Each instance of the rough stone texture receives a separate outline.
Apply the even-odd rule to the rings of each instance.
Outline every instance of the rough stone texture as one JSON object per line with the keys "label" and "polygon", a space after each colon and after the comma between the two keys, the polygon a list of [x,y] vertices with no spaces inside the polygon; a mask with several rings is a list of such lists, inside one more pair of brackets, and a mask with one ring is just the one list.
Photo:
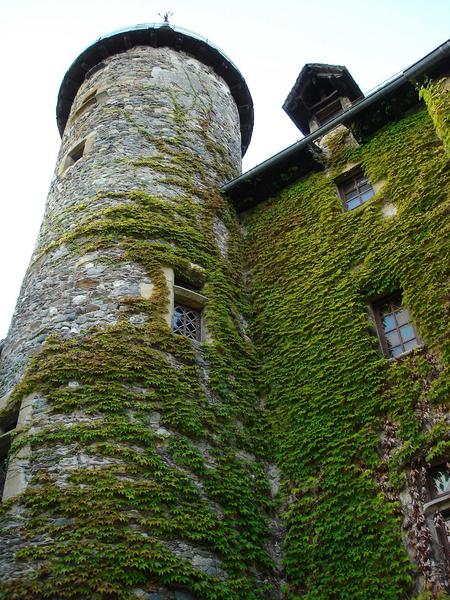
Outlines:
{"label": "rough stone texture", "polygon": [[[0,376],[0,397],[19,379],[28,356],[38,349],[51,331],[58,331],[64,335],[77,335],[98,324],[116,321],[121,297],[140,296],[139,285],[151,283],[138,265],[113,264],[120,257],[111,252],[81,256],[60,242],[62,236],[106,208],[124,202],[124,198],[99,198],[96,194],[138,189],[176,202],[182,191],[177,185],[161,185],[159,173],[147,167],[134,167],[129,162],[145,156],[159,156],[157,150],[138,128],[144,128],[155,137],[176,138],[176,129],[173,120],[173,93],[178,104],[188,111],[191,119],[201,118],[200,108],[210,104],[211,134],[227,151],[230,171],[237,175],[241,165],[239,119],[237,109],[228,87],[212,70],[191,57],[168,48],[135,47],[124,54],[112,56],[105,61],[105,66],[81,85],[65,130],[37,244],[21,290],[13,320],[3,348]],[[188,149],[205,164],[211,164],[211,182],[217,181],[217,174],[212,167],[212,156],[200,131],[190,137]],[[94,133],[94,138],[90,147],[80,160],[60,174],[60,166],[70,149]],[[96,104],[74,118],[84,99],[95,90],[100,97]],[[217,222],[218,245],[225,253],[226,241],[226,228]],[[57,245],[48,252],[44,250],[52,244]]]}
{"label": "rough stone texture", "polygon": [[[81,253],[68,237],[80,223],[88,223],[105,209],[127,201],[119,192],[141,190],[174,203],[185,191],[175,184],[162,186],[160,174],[147,167],[132,166],[131,161],[144,157],[160,155],[142,130],[151,131],[153,137],[175,138],[176,134],[173,112],[173,95],[194,124],[201,115],[198,107],[210,106],[210,133],[226,150],[229,175],[237,175],[240,170],[240,137],[238,112],[229,89],[212,69],[183,54],[167,48],[136,47],[106,60],[104,66],[83,83],[75,100],[62,142],[37,244],[23,284],[11,326],[2,350],[0,396],[6,396],[20,379],[31,356],[39,350],[49,334],[55,332],[65,337],[81,337],[96,327],[116,323],[127,297],[150,297],[153,283],[141,266],[125,261],[119,248]],[[34,449],[30,460],[21,464],[23,480],[28,483],[35,473],[47,473],[57,485],[64,487],[71,472],[81,468],[94,469],[111,464],[120,464],[120,460],[84,452],[76,444],[58,443],[48,453],[45,448]],[[14,560],[15,553],[29,543],[18,534],[20,524],[24,518],[23,508],[12,508],[0,552],[0,581],[30,574],[37,565],[18,563]],[[97,417],[74,410],[70,415],[54,412],[44,396],[33,397],[29,425],[30,435],[55,426],[69,427],[84,422],[93,423]],[[222,580],[228,578],[219,559],[210,552],[173,539],[168,546],[173,553],[189,562],[197,569]],[[212,155],[199,128],[198,135],[193,132],[184,148],[206,165],[211,181],[193,181],[199,189],[211,184],[217,188],[221,181],[214,169]],[[136,597],[157,600],[195,600],[189,592],[163,589],[150,593],[137,587],[133,592]],[[227,253],[228,231],[218,218],[213,225],[216,241],[222,255]],[[172,432],[161,426],[159,413],[153,412],[148,425],[158,437],[172,436]],[[90,143],[85,145],[85,154],[69,167],[68,153],[89,135]],[[84,98],[97,90],[97,103],[80,111]],[[138,312],[128,318],[135,324],[145,323],[147,315]],[[197,442],[207,465],[213,467],[208,456],[208,445]],[[222,515],[220,506],[212,502],[211,509],[218,515]],[[67,386],[74,389],[81,384],[71,380]],[[110,192],[118,193],[114,198],[101,195]],[[62,525],[61,519],[56,519],[50,525]],[[200,491],[203,484],[192,476]],[[170,458],[162,453],[162,458],[170,465]],[[164,243],[173,244],[172,240],[160,240]],[[203,386],[207,392],[207,377]]]}

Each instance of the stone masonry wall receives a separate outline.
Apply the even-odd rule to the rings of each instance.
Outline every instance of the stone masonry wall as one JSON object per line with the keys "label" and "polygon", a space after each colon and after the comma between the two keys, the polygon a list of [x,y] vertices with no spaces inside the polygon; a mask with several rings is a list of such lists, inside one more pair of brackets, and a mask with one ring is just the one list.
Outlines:
{"label": "stone masonry wall", "polygon": [[[246,304],[240,285],[237,222],[218,192],[219,185],[240,172],[240,139],[238,111],[227,85],[208,67],[186,55],[167,48],[136,47],[105,60],[80,86],[63,138],[41,230],[1,357],[3,406],[22,406],[0,515],[3,540],[0,551],[1,598],[75,597],[178,599],[273,597],[273,557],[268,521],[270,493],[266,473],[264,421],[255,392],[251,372],[254,356],[241,313]],[[173,273],[177,284],[192,285],[208,298],[203,317],[209,338],[202,345],[174,334],[168,325]]]}
{"label": "stone masonry wall", "polygon": [[[234,174],[241,169],[239,119],[234,101],[226,85],[212,70],[189,57],[167,48],[161,49],[139,47],[106,60],[104,66],[85,81],[78,92],[63,138],[41,228],[31,264],[24,281],[10,329],[2,351],[2,383],[0,394],[5,394],[21,375],[26,358],[40,347],[48,334],[57,330],[64,334],[76,333],[94,325],[115,322],[120,297],[140,294],[140,284],[148,284],[148,279],[138,266],[120,264],[118,271],[101,265],[115,260],[109,254],[95,252],[87,257],[69,251],[64,243],[64,234],[69,234],[78,224],[116,203],[123,202],[123,198],[98,198],[98,193],[128,191],[137,189],[176,200],[181,191],[179,186],[161,184],[160,172],[146,167],[134,167],[129,163],[143,156],[159,156],[159,152],[139,130],[142,126],[150,130],[154,139],[177,137],[173,121],[173,98],[190,110],[190,118],[200,120],[205,106],[211,115],[210,137],[219,140],[226,151],[226,164]],[[217,185],[220,175],[214,170],[211,157],[202,136],[201,125],[190,131],[186,144],[192,155],[202,161],[211,180]],[[90,136],[92,140],[90,146],[78,163],[61,173],[61,166],[69,150]],[[97,105],[74,118],[84,99],[95,91],[99,97]]]}

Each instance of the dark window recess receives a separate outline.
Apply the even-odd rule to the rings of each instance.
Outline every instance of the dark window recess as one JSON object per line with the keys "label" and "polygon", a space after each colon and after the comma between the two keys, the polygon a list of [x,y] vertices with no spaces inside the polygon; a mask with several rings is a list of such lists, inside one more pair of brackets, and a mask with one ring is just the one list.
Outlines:
{"label": "dark window recess", "polygon": [[411,321],[409,310],[402,303],[401,295],[397,293],[374,303],[373,307],[380,339],[383,350],[387,357],[396,357],[419,346],[420,342],[415,328]]}
{"label": "dark window recess", "polygon": [[439,512],[434,516],[434,521],[439,540],[442,547],[443,552],[448,562],[450,563],[450,509],[445,511]]}
{"label": "dark window recess", "polygon": [[83,141],[73,148],[70,152],[68,156],[70,163],[70,164],[74,164],[79,160],[81,159],[84,153],[85,145],[85,140],[83,140]]}
{"label": "dark window recess", "polygon": [[11,437],[10,432],[14,430],[17,427],[18,413],[12,413],[0,422],[0,503],[3,493],[7,471],[7,462],[8,454],[11,444]]}
{"label": "dark window recess", "polygon": [[6,477],[7,471],[7,452],[5,455],[1,454],[0,457],[0,503],[2,498]]}
{"label": "dark window recess", "polygon": [[369,200],[375,193],[367,178],[361,170],[356,171],[358,172],[353,172],[353,174],[347,178],[341,180],[338,184],[339,193],[346,209],[351,210],[361,205]]}
{"label": "dark window recess", "polygon": [[199,341],[201,340],[201,313],[200,311],[182,304],[175,303],[172,321],[172,328],[175,333],[188,337],[191,339]]}
{"label": "dark window recess", "polygon": [[316,112],[316,118],[318,121],[319,125],[323,125],[335,117],[343,112],[341,103],[339,99],[332,102]]}
{"label": "dark window recess", "polygon": [[175,280],[174,282],[176,286],[179,286],[189,290],[200,291],[204,284],[204,275],[197,272],[195,277],[188,278],[185,273],[180,273],[176,272],[175,275]]}
{"label": "dark window recess", "polygon": [[76,111],[74,115],[74,119],[78,118],[79,117],[86,111],[97,104],[97,101],[96,96],[97,90],[91,92],[83,101],[79,108]]}
{"label": "dark window recess", "polygon": [[428,475],[430,494],[432,499],[436,498],[444,494],[450,493],[450,462],[447,462],[433,467],[428,470]]}

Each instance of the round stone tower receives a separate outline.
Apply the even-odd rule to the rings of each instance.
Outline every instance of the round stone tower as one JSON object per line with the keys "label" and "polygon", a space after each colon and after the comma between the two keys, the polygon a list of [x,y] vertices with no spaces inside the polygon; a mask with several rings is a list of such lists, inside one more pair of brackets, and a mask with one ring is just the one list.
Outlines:
{"label": "round stone tower", "polygon": [[39,237],[1,356],[0,449],[8,457],[1,509],[0,598],[72,598],[273,598],[268,517],[269,492],[266,486],[264,424],[252,378],[255,355],[245,325],[245,296],[242,292],[238,228],[233,211],[219,193],[220,185],[240,173],[241,153],[248,147],[253,122],[252,101],[244,80],[232,63],[214,46],[193,34],[165,24],[136,26],[99,39],[76,59],[65,76],[58,99],[57,117],[62,143]]}

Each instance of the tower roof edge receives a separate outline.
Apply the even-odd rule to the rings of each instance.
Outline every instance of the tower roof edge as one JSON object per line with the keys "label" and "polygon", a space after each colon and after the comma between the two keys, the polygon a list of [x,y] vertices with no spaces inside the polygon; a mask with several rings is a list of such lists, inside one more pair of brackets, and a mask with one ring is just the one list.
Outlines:
{"label": "tower roof edge", "polygon": [[185,52],[210,67],[225,80],[236,103],[240,119],[242,156],[246,151],[251,139],[254,121],[253,102],[245,79],[231,60],[223,51],[207,39],[191,31],[166,23],[145,23],[120,29],[99,38],[79,55],[66,72],[59,90],[56,113],[58,129],[62,135],[70,113],[71,107],[79,88],[83,82],[88,71],[108,57],[125,51],[133,46],[144,45],[155,47],[168,47]]}

